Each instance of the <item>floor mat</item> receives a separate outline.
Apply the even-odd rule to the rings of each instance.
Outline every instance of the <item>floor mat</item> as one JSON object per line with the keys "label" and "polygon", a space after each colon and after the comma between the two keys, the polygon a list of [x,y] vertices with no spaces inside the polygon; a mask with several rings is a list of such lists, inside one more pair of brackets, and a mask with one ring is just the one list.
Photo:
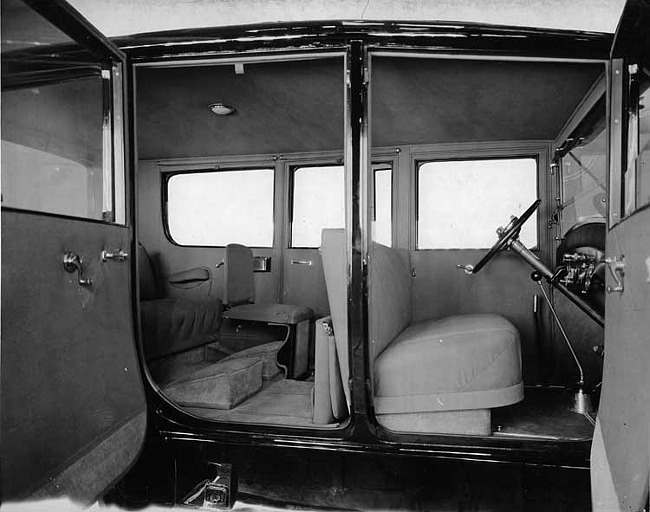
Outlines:
{"label": "floor mat", "polygon": [[571,441],[591,440],[594,428],[593,420],[584,415],[573,412],[570,409],[573,397],[573,393],[564,389],[526,387],[525,392],[525,397],[523,401],[513,405],[492,410],[493,436],[499,436]]}
{"label": "floor mat", "polygon": [[203,408],[184,408],[187,412],[200,417],[224,421],[248,423],[259,423],[271,425],[296,426],[305,426],[323,428],[336,428],[339,424],[321,425],[315,425],[312,421],[312,398],[313,382],[293,380],[281,380],[272,382],[255,395],[234,409],[230,410],[223,410]]}

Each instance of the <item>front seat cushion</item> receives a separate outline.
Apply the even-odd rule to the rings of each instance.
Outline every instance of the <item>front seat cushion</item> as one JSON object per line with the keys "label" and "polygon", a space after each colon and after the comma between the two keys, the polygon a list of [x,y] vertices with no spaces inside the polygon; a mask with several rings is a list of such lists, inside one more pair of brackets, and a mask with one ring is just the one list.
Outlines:
{"label": "front seat cushion", "polygon": [[455,316],[418,323],[407,328],[376,359],[374,368],[375,406],[377,414],[426,412],[490,408],[513,404],[523,399],[519,334],[515,327],[504,318],[496,314]]}

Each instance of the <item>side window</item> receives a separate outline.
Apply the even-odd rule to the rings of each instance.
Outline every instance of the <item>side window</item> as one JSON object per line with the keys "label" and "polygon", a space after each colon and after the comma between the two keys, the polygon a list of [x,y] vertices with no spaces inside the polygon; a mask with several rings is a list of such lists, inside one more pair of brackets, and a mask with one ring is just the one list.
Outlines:
{"label": "side window", "polygon": [[606,125],[605,98],[603,96],[595,105],[570,135],[556,151],[556,161],[559,160],[561,181],[561,234],[563,235],[575,224],[586,219],[605,218],[607,206],[606,201],[607,144]]}
{"label": "side window", "polygon": [[168,234],[176,244],[191,246],[224,246],[230,243],[238,243],[252,247],[273,247],[273,216],[274,172],[273,168],[263,169],[229,170],[173,174],[167,177],[166,189],[166,226]]}
{"label": "side window", "polygon": [[[451,249],[490,248],[496,240],[496,229],[507,222],[510,216],[520,214],[537,199],[537,159],[532,157],[520,158],[433,161],[417,162],[417,249]],[[536,215],[523,226],[520,239],[528,247],[536,247],[538,243]]]}
{"label": "side window", "polygon": [[291,248],[315,248],[320,246],[322,228],[340,228],[345,227],[345,195],[344,166],[314,166],[296,167],[292,169],[291,226]]}
{"label": "side window", "polygon": [[389,163],[375,164],[372,167],[372,220],[371,224],[372,236],[372,240],[387,246],[392,246],[392,165]]}
{"label": "side window", "polygon": [[[2,206],[89,219],[124,222],[124,204],[114,205],[115,185],[123,192],[122,156],[116,153],[123,150],[119,140],[112,141],[113,124],[121,122],[119,97],[112,97],[111,90],[119,91],[119,68],[109,61],[101,61],[26,6],[21,6],[21,15],[3,17],[2,50],[2,142],[1,146],[2,190]],[[115,177],[118,183],[113,183],[114,158],[119,168]]]}
{"label": "side window", "polygon": [[650,73],[646,67],[631,63],[628,67],[628,96],[626,113],[627,123],[627,131],[626,166],[623,170],[624,215],[628,215],[650,202]]}

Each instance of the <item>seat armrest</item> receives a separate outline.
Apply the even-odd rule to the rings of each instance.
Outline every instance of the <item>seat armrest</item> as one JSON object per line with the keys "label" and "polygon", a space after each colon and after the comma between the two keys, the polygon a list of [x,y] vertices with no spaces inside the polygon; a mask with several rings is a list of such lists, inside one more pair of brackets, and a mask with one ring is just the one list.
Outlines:
{"label": "seat armrest", "polygon": [[174,273],[168,276],[167,280],[172,286],[181,287],[188,287],[197,286],[206,281],[210,280],[211,276],[210,271],[207,267],[198,267]]}

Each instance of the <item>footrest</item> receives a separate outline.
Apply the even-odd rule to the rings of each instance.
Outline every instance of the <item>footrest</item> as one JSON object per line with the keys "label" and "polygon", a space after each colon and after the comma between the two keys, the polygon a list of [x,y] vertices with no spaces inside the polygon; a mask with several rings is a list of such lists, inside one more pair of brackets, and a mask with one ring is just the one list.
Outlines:
{"label": "footrest", "polygon": [[164,387],[163,391],[167,397],[182,406],[221,409],[231,409],[259,391],[262,385],[263,361],[258,357],[244,357],[217,363],[209,367],[199,370],[190,376],[174,382]]}

